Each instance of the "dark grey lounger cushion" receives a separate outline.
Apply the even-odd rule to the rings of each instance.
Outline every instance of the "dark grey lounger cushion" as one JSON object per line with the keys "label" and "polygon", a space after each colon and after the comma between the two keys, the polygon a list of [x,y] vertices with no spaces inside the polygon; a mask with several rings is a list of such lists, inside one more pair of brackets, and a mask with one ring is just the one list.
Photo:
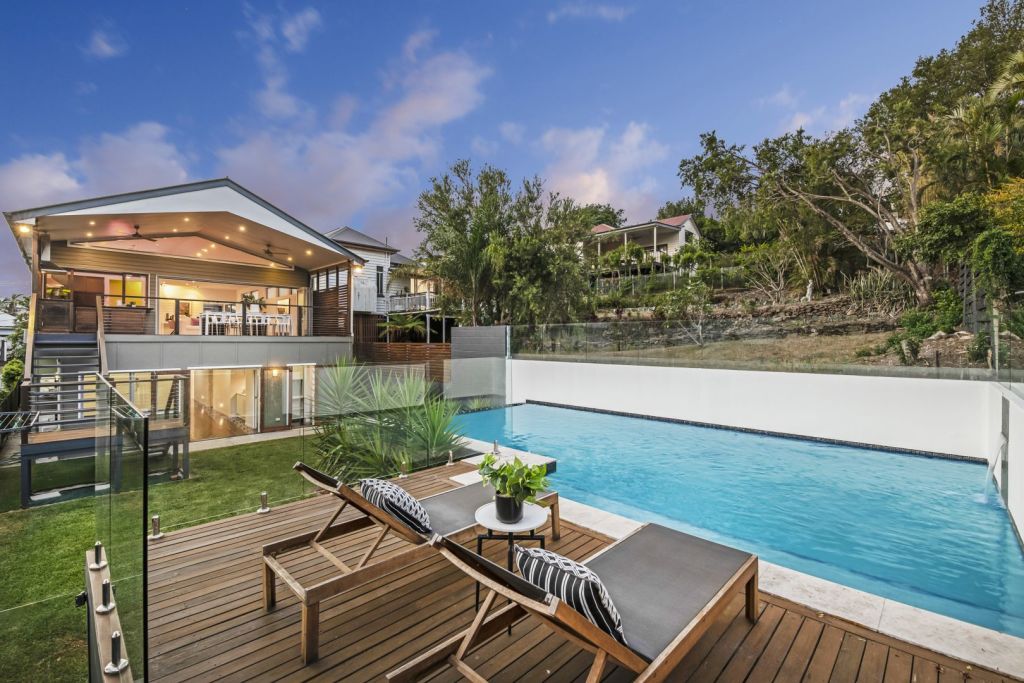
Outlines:
{"label": "dark grey lounger cushion", "polygon": [[654,659],[711,600],[752,555],[745,552],[714,543],[655,524],[649,524],[584,564],[600,576],[619,611],[626,639],[633,650],[650,661]]}
{"label": "dark grey lounger cushion", "polygon": [[419,501],[429,516],[434,533],[444,536],[471,527],[475,525],[475,510],[493,500],[493,489],[485,488],[481,482],[424,498]]}
{"label": "dark grey lounger cushion", "polygon": [[362,496],[372,504],[386,511],[404,523],[416,532],[423,534],[428,534],[432,533],[430,518],[427,512],[419,502],[402,488],[388,481],[377,479],[362,479],[360,483]]}
{"label": "dark grey lounger cushion", "polygon": [[591,568],[556,553],[538,548],[527,548],[515,545],[515,561],[523,578],[561,600],[580,613],[590,621],[622,644],[627,644],[624,636],[620,615],[599,576]]}

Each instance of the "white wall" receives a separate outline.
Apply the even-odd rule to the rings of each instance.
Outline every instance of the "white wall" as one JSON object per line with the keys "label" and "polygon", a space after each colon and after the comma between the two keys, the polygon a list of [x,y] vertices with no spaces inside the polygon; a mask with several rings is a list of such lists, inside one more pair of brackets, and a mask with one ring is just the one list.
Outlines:
{"label": "white wall", "polygon": [[[952,380],[727,370],[522,360],[512,360],[506,396],[511,403],[533,400],[782,433],[979,458],[988,457],[999,431],[990,436],[991,385],[986,382]],[[1024,432],[1023,412],[1019,427]],[[1024,446],[1023,432],[1018,443]]]}
{"label": "white wall", "polygon": [[1024,400],[1018,395],[994,383],[990,383],[991,389],[989,411],[990,417],[988,430],[992,438],[987,456],[992,457],[997,447],[1001,424],[1002,399],[1006,398],[1009,403],[1009,431],[1007,459],[1008,468],[1006,481],[1002,481],[1001,466],[996,468],[995,475],[999,481],[1001,487],[1007,487],[1007,507],[1017,526],[1018,532],[1024,533]]}
{"label": "white wall", "polygon": [[376,297],[376,274],[378,265],[384,267],[384,292],[387,293],[389,280],[390,260],[390,254],[356,247],[348,246],[348,248],[366,261],[361,270],[353,271],[353,311],[358,312],[367,312],[381,314],[386,314],[386,297]]}

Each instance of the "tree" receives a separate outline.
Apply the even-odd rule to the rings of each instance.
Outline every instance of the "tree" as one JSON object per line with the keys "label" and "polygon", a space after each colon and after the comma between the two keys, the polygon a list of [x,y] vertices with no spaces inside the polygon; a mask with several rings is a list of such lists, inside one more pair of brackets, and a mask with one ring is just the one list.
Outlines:
{"label": "tree", "polygon": [[601,224],[605,224],[617,228],[621,227],[626,224],[625,213],[623,209],[618,209],[606,203],[602,204],[593,203],[580,206],[579,210],[583,215],[583,219],[589,228]]}
{"label": "tree", "polygon": [[506,172],[486,165],[475,175],[468,161],[459,161],[442,177],[432,179],[430,187],[419,196],[416,226],[425,235],[418,252],[423,261],[425,274],[440,281],[442,308],[457,313],[471,325],[502,324],[530,324],[573,320],[589,311],[589,296],[586,267],[579,255],[579,246],[589,236],[591,214],[571,200],[545,191],[540,178],[527,179],[515,192]]}

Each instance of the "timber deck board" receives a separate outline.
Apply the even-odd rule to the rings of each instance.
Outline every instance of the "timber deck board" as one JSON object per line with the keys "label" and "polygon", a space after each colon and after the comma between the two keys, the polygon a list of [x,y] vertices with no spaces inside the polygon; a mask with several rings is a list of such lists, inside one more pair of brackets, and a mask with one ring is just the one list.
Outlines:
{"label": "timber deck board", "polygon": [[[299,656],[299,607],[296,598],[278,581],[278,606],[269,613],[263,610],[261,592],[261,545],[320,527],[336,506],[336,501],[324,495],[277,507],[265,515],[247,514],[175,531],[149,545],[150,675],[153,681],[381,681],[385,673],[439,641],[467,627],[473,616],[473,583],[437,555],[417,562],[350,592],[325,601],[321,608],[320,659],[304,667]],[[759,623],[751,625],[744,616],[742,595],[738,591],[726,611],[687,655],[668,680],[764,683],[768,681],[864,681],[892,683],[944,683],[970,680],[997,683],[1013,680],[763,593]],[[468,660],[493,681],[583,681],[593,657],[528,617],[475,651]],[[553,543],[547,526],[548,547],[575,559],[584,559],[609,544],[609,538],[563,521],[562,539]],[[448,476],[470,470],[469,466],[460,464],[419,473],[397,482],[419,498],[454,487]],[[334,568],[313,551],[287,557],[288,569],[304,582],[330,577]],[[345,561],[356,560],[375,536],[369,528],[348,538],[331,540],[327,545]],[[437,683],[461,681],[457,672],[445,668],[428,679]],[[609,666],[603,681],[632,680],[627,672]],[[382,557],[405,548],[403,541],[392,539],[381,545]],[[487,544],[487,555],[502,563],[505,551],[497,544]]]}

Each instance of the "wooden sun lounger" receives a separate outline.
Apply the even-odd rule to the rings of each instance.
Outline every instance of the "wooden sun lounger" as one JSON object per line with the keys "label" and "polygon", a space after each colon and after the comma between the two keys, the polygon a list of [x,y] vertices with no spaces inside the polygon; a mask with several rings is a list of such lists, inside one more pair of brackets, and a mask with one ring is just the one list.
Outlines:
{"label": "wooden sun lounger", "polygon": [[[355,489],[301,462],[292,466],[299,474],[318,489],[339,499],[340,506],[319,530],[286,538],[263,546],[263,593],[265,608],[270,611],[276,604],[276,577],[294,593],[301,603],[301,656],[306,665],[318,658],[320,603],[326,599],[357,587],[438,552],[426,538],[386,511],[368,501]],[[428,513],[434,533],[460,542],[475,535],[476,525],[474,514],[477,508],[493,500],[493,490],[484,488],[481,484],[473,484],[437,494],[419,500]],[[338,570],[338,574],[306,587],[281,563],[280,555],[301,548],[310,548],[322,556]],[[351,566],[332,553],[324,544],[328,540],[354,533],[373,526],[379,527],[379,531],[359,561]],[[408,542],[408,547],[377,561],[370,561],[389,532]],[[552,491],[539,496],[539,502],[552,508],[552,536],[556,539],[561,535],[557,493]],[[338,518],[348,506],[363,514],[344,522],[336,523]]]}
{"label": "wooden sun lounger", "polygon": [[[636,674],[636,680],[648,683],[664,680],[725,609],[737,590],[745,590],[747,618],[756,622],[758,613],[758,557],[654,524],[648,524],[585,561],[602,580],[620,614],[628,647],[623,645],[564,602],[449,539],[434,537],[431,541],[449,561],[489,590],[470,627],[386,675],[389,681],[414,681],[449,663],[466,678],[477,683],[487,681],[467,663],[470,651],[524,616],[532,615],[556,632],[595,655],[586,683],[599,682],[608,663],[615,663]],[[487,614],[503,597],[513,601]]]}

